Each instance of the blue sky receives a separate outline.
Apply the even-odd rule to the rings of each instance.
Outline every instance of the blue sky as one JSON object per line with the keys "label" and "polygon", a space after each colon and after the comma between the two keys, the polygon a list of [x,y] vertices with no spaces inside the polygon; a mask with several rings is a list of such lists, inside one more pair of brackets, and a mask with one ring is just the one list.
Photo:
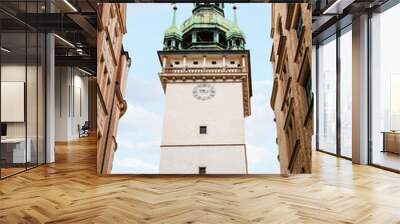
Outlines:
{"label": "blue sky", "polygon": [[[129,72],[126,93],[126,99],[128,103],[128,110],[120,121],[117,138],[118,146],[114,161],[112,173],[157,173],[160,153],[161,136],[164,107],[164,94],[158,76],[160,65],[156,51],[162,49],[163,36],[165,29],[171,25],[172,17],[172,9],[171,4],[145,4],[128,4],[127,27],[128,32],[124,39],[124,48],[129,52],[132,59],[132,66]],[[270,96],[272,89],[272,70],[269,59],[272,43],[269,38],[271,19],[271,5],[261,3],[237,4],[238,21],[239,25],[246,35],[246,48],[250,50],[252,71],[253,90],[252,105],[252,115],[246,118],[246,138],[249,173],[279,173],[279,164],[277,160],[277,147],[275,143],[276,133],[273,113],[269,105]],[[182,24],[184,20],[191,16],[193,4],[177,4],[178,8],[177,15],[177,25]],[[225,15],[228,20],[233,20],[232,4],[225,4]]]}

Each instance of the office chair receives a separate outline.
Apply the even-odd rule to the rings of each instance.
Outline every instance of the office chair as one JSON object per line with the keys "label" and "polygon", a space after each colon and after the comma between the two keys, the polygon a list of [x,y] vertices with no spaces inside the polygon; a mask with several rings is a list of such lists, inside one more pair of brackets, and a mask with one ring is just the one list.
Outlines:
{"label": "office chair", "polygon": [[80,127],[80,125],[78,125],[79,133],[79,138],[83,137],[87,137],[89,134],[90,125],[89,121],[85,121],[84,125]]}

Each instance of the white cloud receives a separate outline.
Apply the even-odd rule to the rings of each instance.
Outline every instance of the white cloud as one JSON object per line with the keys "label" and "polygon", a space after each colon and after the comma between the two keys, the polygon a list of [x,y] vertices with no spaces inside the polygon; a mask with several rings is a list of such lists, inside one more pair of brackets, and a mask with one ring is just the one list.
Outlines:
{"label": "white cloud", "polygon": [[247,144],[246,147],[247,153],[248,165],[249,173],[279,173],[279,164],[277,160],[277,151],[274,149],[269,149],[264,146],[258,146],[250,144]]}
{"label": "white cloud", "polygon": [[160,149],[162,126],[162,115],[159,113],[150,111],[148,108],[140,105],[133,105],[129,103],[127,112],[121,119],[119,124],[117,140],[118,144],[118,149],[116,152],[112,173],[157,173],[160,153]]}
{"label": "white cloud", "polygon": [[128,83],[126,93],[126,97],[128,102],[132,102],[136,105],[145,106],[155,106],[161,109],[164,101],[164,95],[160,81],[159,81],[157,73],[151,75],[155,76],[152,77],[140,74],[136,74],[134,69],[128,76]]}
{"label": "white cloud", "polygon": [[151,111],[142,106],[136,106],[132,104],[128,103],[128,108],[126,114],[121,118],[120,123],[119,130],[120,128],[122,133],[127,131],[128,132],[136,134],[149,134],[146,136],[150,137],[151,135],[156,136],[160,136],[162,129],[162,115],[159,113]]}
{"label": "white cloud", "polygon": [[114,174],[119,173],[157,173],[158,171],[158,165],[153,163],[148,162],[143,160],[131,157],[127,158],[117,158],[114,162],[115,166],[116,165],[113,169],[112,173]]}
{"label": "white cloud", "polygon": [[269,105],[270,93],[272,86],[272,80],[256,80],[253,84],[252,111],[252,115],[246,119],[246,138],[248,161],[249,169],[249,173],[279,173],[279,163],[277,160],[277,146],[275,142],[276,134],[276,127],[273,121],[274,115],[272,110]]}
{"label": "white cloud", "polygon": [[267,157],[271,154],[266,148],[262,147],[259,147],[255,145],[249,144],[246,145],[247,152],[248,162],[252,164],[262,163],[268,161],[269,158]]}
{"label": "white cloud", "polygon": [[253,83],[253,96],[251,100],[252,104],[252,115],[246,119],[246,139],[248,143],[260,146],[262,145],[269,148],[276,148],[275,143],[276,129],[275,124],[273,120],[274,116],[273,112],[269,105],[269,97],[272,84],[270,80],[261,80]]}
{"label": "white cloud", "polygon": [[153,141],[136,141],[131,138],[120,138],[118,142],[119,147],[124,149],[135,150],[140,150],[145,149],[147,150],[158,149],[160,145],[160,142],[156,140],[157,141],[151,140]]}

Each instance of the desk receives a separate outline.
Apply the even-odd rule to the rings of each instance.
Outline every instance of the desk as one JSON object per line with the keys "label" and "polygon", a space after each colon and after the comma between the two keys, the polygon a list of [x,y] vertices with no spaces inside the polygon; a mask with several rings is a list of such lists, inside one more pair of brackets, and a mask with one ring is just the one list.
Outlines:
{"label": "desk", "polygon": [[2,159],[6,159],[6,163],[22,163],[31,162],[31,148],[32,142],[30,138],[28,138],[26,142],[28,143],[26,149],[26,153],[25,150],[25,138],[8,138],[4,139],[1,139],[1,147],[2,152],[1,153]]}
{"label": "desk", "polygon": [[385,131],[387,132],[382,132],[383,134],[383,152],[390,152],[398,154],[400,154],[400,131],[393,132],[391,131]]}

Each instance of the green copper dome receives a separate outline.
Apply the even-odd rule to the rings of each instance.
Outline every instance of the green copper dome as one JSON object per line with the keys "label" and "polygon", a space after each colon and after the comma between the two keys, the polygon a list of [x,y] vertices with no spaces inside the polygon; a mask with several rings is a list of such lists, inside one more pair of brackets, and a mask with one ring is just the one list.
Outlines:
{"label": "green copper dome", "polygon": [[176,12],[177,8],[174,4],[173,10],[174,8],[173,17],[173,18],[171,26],[165,31],[164,36],[164,45],[163,49],[166,50],[177,50],[181,49],[182,36],[182,32],[180,30],[176,25]]}
{"label": "green copper dome", "polygon": [[245,39],[245,36],[243,32],[239,27],[237,21],[236,6],[233,7],[234,13],[234,21],[226,35],[227,40],[231,39],[236,37],[239,38]]}
{"label": "green copper dome", "polygon": [[180,29],[176,26],[176,9],[178,9],[174,6],[173,20],[171,25],[166,31],[165,29],[164,38],[174,38],[182,39],[182,33]]}
{"label": "green copper dome", "polygon": [[195,7],[192,11],[192,16],[185,20],[179,29],[176,25],[176,8],[174,5],[173,23],[165,32],[164,39],[164,50],[198,49],[206,49],[223,50],[227,49],[232,50],[240,50],[245,48],[245,37],[238,25],[236,15],[236,6],[233,7],[234,11],[234,22],[227,20],[224,14],[224,3],[195,3]]}
{"label": "green copper dome", "polygon": [[192,29],[220,29],[225,32],[226,32],[230,29],[231,23],[227,20],[225,18],[223,13],[222,13],[213,6],[212,5],[208,6],[204,5],[200,8],[195,8],[193,15],[189,18],[182,24],[181,29],[183,33],[184,34],[188,32]]}
{"label": "green copper dome", "polygon": [[242,30],[236,25],[232,25],[229,31],[227,32],[226,37],[228,40],[235,37],[241,38],[245,39],[245,36]]}
{"label": "green copper dome", "polygon": [[164,35],[165,38],[175,38],[173,37],[180,39],[182,39],[182,33],[178,27],[174,26],[169,27],[165,32]]}

